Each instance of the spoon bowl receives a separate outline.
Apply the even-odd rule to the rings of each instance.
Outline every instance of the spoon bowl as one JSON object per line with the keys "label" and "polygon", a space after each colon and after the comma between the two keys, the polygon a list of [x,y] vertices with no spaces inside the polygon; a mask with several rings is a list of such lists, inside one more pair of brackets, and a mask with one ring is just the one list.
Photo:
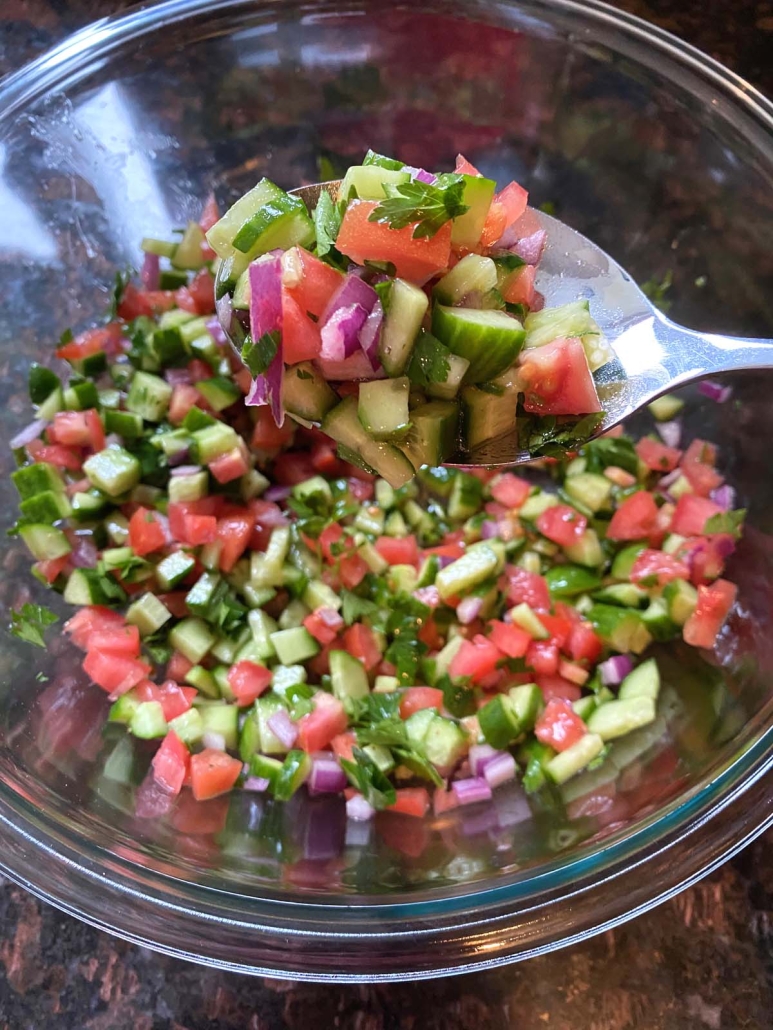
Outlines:
{"label": "spoon bowl", "polygon": [[[593,374],[604,416],[590,439],[607,433],[662,394],[700,379],[737,371],[773,369],[773,340],[750,339],[693,331],[671,321],[653,305],[629,274],[600,247],[561,221],[541,211],[531,209],[547,233],[547,240],[536,278],[536,285],[550,307],[587,299],[592,315],[615,356]],[[458,450],[445,464],[449,466],[471,466],[494,467],[523,464],[534,460],[534,455],[524,448],[516,426],[511,432],[485,442],[473,450]],[[336,196],[340,179],[296,188],[288,192],[301,198],[312,212],[323,190]],[[222,326],[238,351],[238,342],[232,338],[229,325]]]}

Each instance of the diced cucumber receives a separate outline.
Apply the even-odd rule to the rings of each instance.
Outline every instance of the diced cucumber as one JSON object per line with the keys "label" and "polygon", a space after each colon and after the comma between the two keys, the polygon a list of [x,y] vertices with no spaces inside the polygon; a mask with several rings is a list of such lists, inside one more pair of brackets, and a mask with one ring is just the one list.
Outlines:
{"label": "diced cucumber", "polygon": [[272,532],[265,554],[253,551],[250,558],[250,581],[253,586],[259,588],[278,586],[282,585],[284,581],[284,574],[283,567],[288,553],[290,542],[290,527],[276,527]]}
{"label": "diced cucumber", "polygon": [[157,701],[147,701],[139,704],[133,714],[129,725],[131,733],[135,736],[142,739],[155,739],[165,736],[168,728],[161,703]]}
{"label": "diced cucumber", "polygon": [[71,498],[72,512],[72,517],[81,522],[89,521],[98,518],[104,514],[109,504],[108,499],[99,491],[92,489],[87,492],[78,492]]}
{"label": "diced cucumber", "polygon": [[[65,407],[69,410],[79,411],[97,407],[99,400],[98,392],[94,383],[90,381],[84,381],[71,384],[64,392]],[[93,361],[96,365],[96,359],[100,355],[94,355],[84,360],[84,364]],[[101,356],[103,369],[106,364],[103,354]],[[99,374],[96,369],[93,374]]]}
{"label": "diced cucumber", "polygon": [[117,546],[124,546],[128,540],[128,519],[120,512],[114,511],[105,518],[104,526],[111,542]]}
{"label": "diced cucumber", "polygon": [[46,420],[52,420],[55,414],[64,409],[64,398],[61,386],[57,386],[44,401],[40,402],[37,408],[36,414],[38,418]]}
{"label": "diced cucumber", "polygon": [[279,617],[278,623],[280,630],[295,628],[303,625],[304,620],[310,613],[310,608],[299,599],[290,600]]}
{"label": "diced cucumber", "polygon": [[169,241],[146,237],[142,239],[140,246],[143,252],[156,255],[160,257],[172,258],[177,247],[177,243]]}
{"label": "diced cucumber", "polygon": [[456,595],[463,596],[476,586],[500,571],[501,567],[500,557],[492,546],[482,543],[473,546],[462,556],[439,571],[435,581],[441,599],[445,601]]}
{"label": "diced cucumber", "polygon": [[313,611],[321,607],[332,609],[336,611],[340,609],[343,603],[340,595],[329,586],[321,580],[311,580],[304,591],[303,598],[304,603]]}
{"label": "diced cucumber", "polygon": [[403,564],[391,565],[387,573],[386,579],[389,589],[395,594],[411,594],[416,588],[418,580],[418,574],[414,566]]}
{"label": "diced cucumber", "polygon": [[548,570],[545,576],[551,595],[557,598],[567,598],[591,591],[600,585],[600,577],[585,567],[569,564],[559,564]]}
{"label": "diced cucumber", "polygon": [[221,412],[235,403],[241,396],[239,389],[234,382],[221,376],[217,376],[212,378],[198,381],[196,385],[197,390],[202,394],[209,405],[215,412]]}
{"label": "diced cucumber", "polygon": [[498,694],[479,709],[477,714],[481,732],[486,742],[496,749],[506,749],[523,731],[513,701],[508,695]]}
{"label": "diced cucumber", "polygon": [[510,616],[512,623],[516,625],[528,633],[534,639],[540,640],[549,638],[550,633],[540,620],[538,616],[527,603],[523,602],[510,609]]}
{"label": "diced cucumber", "polygon": [[594,591],[593,600],[606,604],[639,609],[644,608],[648,602],[649,596],[645,590],[632,583],[619,583],[610,585],[600,590]]}
{"label": "diced cucumber", "polygon": [[519,388],[514,375],[510,370],[506,370],[497,380],[485,386],[490,386],[494,392],[479,387],[471,386],[464,389],[461,396],[462,406],[462,432],[465,448],[472,451],[487,440],[494,439],[510,431],[515,427]]}
{"label": "diced cucumber", "polygon": [[410,380],[406,377],[395,378],[361,383],[359,387],[358,402],[358,413],[360,421],[367,432],[376,440],[388,440],[406,435],[410,427],[410,419],[408,405],[410,390]]}
{"label": "diced cucumber", "polygon": [[597,706],[597,698],[593,695],[588,695],[578,699],[572,703],[572,707],[575,713],[585,722]]}
{"label": "diced cucumber", "polygon": [[143,371],[137,371],[134,376],[126,400],[126,406],[129,411],[135,413],[145,420],[152,422],[160,422],[165,417],[173,391],[171,386],[159,377]]}
{"label": "diced cucumber", "polygon": [[652,639],[643,622],[639,612],[632,609],[596,603],[588,612],[587,617],[600,637],[616,651],[622,653],[631,652],[639,655],[648,645]]}
{"label": "diced cucumber", "polygon": [[358,455],[383,478],[395,488],[402,486],[413,478],[415,470],[406,456],[396,447],[386,442],[374,440],[364,429],[358,417],[358,404],[356,398],[348,397],[326,414],[322,424],[322,430],[339,443]]}
{"label": "diced cucumber", "polygon": [[[549,508],[555,506],[560,503],[558,497],[553,494],[544,491],[540,491],[528,497],[519,510],[518,514],[520,518],[530,522],[536,522],[537,518]],[[571,561],[578,561],[572,556]],[[581,565],[586,563],[578,562]]]}
{"label": "diced cucumber", "polygon": [[663,599],[667,606],[668,613],[670,618],[676,626],[683,626],[694,611],[697,605],[698,597],[696,588],[684,580],[673,580],[665,586],[663,593]]}
{"label": "diced cucumber", "polygon": [[238,721],[239,709],[235,705],[227,704],[208,704],[199,708],[202,720],[204,733],[213,733],[222,736],[227,749],[236,749],[238,745]]}
{"label": "diced cucumber", "polygon": [[455,354],[469,361],[470,365],[465,374],[464,381],[472,384],[490,381],[512,365],[520,352],[525,336],[524,328],[516,319],[502,311],[467,308],[453,308],[437,303],[432,310],[432,333]]}
{"label": "diced cucumber", "polygon": [[423,465],[439,466],[453,454],[457,446],[457,439],[459,408],[456,402],[450,401],[435,400],[419,406],[410,412],[410,428],[406,437],[399,443],[399,447],[407,457],[416,470]]}
{"label": "diced cucumber", "polygon": [[45,492],[63,493],[65,489],[65,483],[55,467],[45,462],[38,462],[17,469],[11,473],[11,478],[21,499],[28,499]]}
{"label": "diced cucumber", "polygon": [[694,492],[692,485],[689,480],[684,474],[680,474],[676,480],[670,484],[668,490],[670,495],[676,500],[685,494],[689,494]]}
{"label": "diced cucumber", "polygon": [[[250,631],[245,627],[234,636],[219,634],[211,648],[211,654],[220,661],[230,666],[238,659],[236,657],[242,647],[250,641]],[[233,700],[229,685],[228,690],[228,699]]]}
{"label": "diced cucumber", "polygon": [[679,635],[679,628],[675,622],[671,619],[666,601],[662,598],[653,598],[648,606],[641,614],[642,622],[654,640],[662,642],[672,639]]}
{"label": "diced cucumber", "polygon": [[294,750],[289,752],[280,769],[272,786],[274,795],[278,800],[287,801],[301,787],[311,773],[312,761],[311,755],[303,751]]}
{"label": "diced cucumber", "polygon": [[204,733],[204,726],[202,716],[199,709],[192,707],[169,722],[169,729],[175,732],[181,741],[189,746],[200,743]]}
{"label": "diced cucumber", "polygon": [[195,665],[199,664],[215,643],[215,638],[206,624],[199,618],[191,617],[180,621],[170,632],[169,641],[172,647],[179,651],[190,661]]}
{"label": "diced cucumber", "polygon": [[227,258],[237,251],[245,255],[244,267],[257,256],[275,248],[286,250],[296,244],[306,246],[314,240],[314,228],[305,206],[298,198],[292,198],[268,180],[264,178],[251,190],[237,201],[206,234],[208,243],[219,257]]}
{"label": "diced cucumber", "polygon": [[475,254],[469,254],[464,257],[444,276],[438,281],[433,290],[434,297],[441,303],[447,305],[460,305],[468,294],[475,293],[484,294],[497,286],[497,269],[493,259]]}
{"label": "diced cucumber", "polygon": [[545,765],[545,773],[551,781],[557,784],[562,784],[585,768],[602,752],[604,745],[604,739],[599,735],[593,732],[589,732],[582,737],[573,745],[551,758]]}
{"label": "diced cucumber", "polygon": [[543,698],[542,691],[536,683],[527,683],[510,688],[508,695],[512,704],[512,708],[521,732],[526,732],[532,730],[543,706]]}
{"label": "diced cucumber", "polygon": [[321,422],[324,417],[338,402],[338,397],[311,362],[303,362],[286,368],[283,379],[282,394],[283,404],[288,414],[296,415],[310,422]]}
{"label": "diced cucumber", "polygon": [[379,358],[387,374],[391,376],[400,376],[408,364],[416,339],[429,306],[427,295],[418,287],[397,277],[388,286],[388,296],[384,305],[385,313],[379,344]]}
{"label": "diced cucumber", "polygon": [[268,755],[285,755],[289,749],[274,735],[267,723],[271,717],[281,710],[286,709],[280,697],[272,693],[258,698],[242,729],[239,746],[241,759],[246,762],[258,751]]}
{"label": "diced cucumber", "polygon": [[108,718],[108,722],[117,722],[125,725],[129,725],[133,716],[141,702],[135,690],[131,689],[119,697],[110,707]]}
{"label": "diced cucumber", "polygon": [[400,686],[398,678],[393,676],[379,675],[375,677],[373,693],[394,693]]}
{"label": "diced cucumber", "polygon": [[187,474],[171,476],[168,484],[169,498],[169,503],[186,503],[202,499],[208,495],[209,489],[209,474],[204,470]]}
{"label": "diced cucumber", "polygon": [[462,645],[464,638],[460,636],[455,637],[451,637],[435,657],[435,663],[434,678],[436,682],[445,675],[448,674],[451,663]]}
{"label": "diced cucumber", "polygon": [[203,464],[208,464],[215,459],[237,448],[239,444],[239,438],[233,428],[221,422],[214,423],[192,432],[194,449],[199,461]]}
{"label": "diced cucumber", "polygon": [[71,506],[67,497],[63,492],[47,490],[22,500],[19,505],[20,513],[28,520],[43,524],[52,523],[67,517],[71,514]]}
{"label": "diced cucumber", "polygon": [[35,405],[39,405],[46,401],[54,391],[61,388],[61,381],[54,371],[33,361],[28,374],[28,389],[31,402]]}
{"label": "diced cucumber", "polygon": [[319,652],[319,645],[304,626],[276,631],[270,634],[270,638],[280,662],[284,665],[291,665],[304,662]]}
{"label": "diced cucumber", "polygon": [[660,688],[660,676],[656,660],[651,657],[632,670],[623,681],[618,692],[618,698],[622,700],[641,696],[650,698],[654,701],[658,696]]}
{"label": "diced cucumber", "polygon": [[171,613],[161,600],[151,593],[146,593],[130,605],[126,612],[125,618],[128,623],[137,626],[141,636],[149,636],[156,632],[172,617]]}
{"label": "diced cucumber", "polygon": [[256,608],[249,612],[247,619],[254,643],[260,660],[265,661],[272,659],[277,653],[270,637],[278,628],[275,620],[260,608]]}
{"label": "diced cucumber", "polygon": [[158,583],[162,590],[169,591],[178,586],[195,568],[196,562],[193,556],[183,551],[178,551],[170,554],[161,560],[155,568],[155,572]]}
{"label": "diced cucumber", "polygon": [[429,729],[430,725],[436,716],[435,709],[422,709],[412,714],[405,722],[405,726],[409,741],[415,744],[422,744]]}
{"label": "diced cucumber", "polygon": [[202,248],[205,243],[205,235],[199,224],[189,220],[181,239],[177,245],[171,259],[172,266],[178,269],[195,271],[203,267],[205,260]]}
{"label": "diced cucumber", "polygon": [[333,499],[330,485],[324,477],[316,475],[293,486],[292,491],[292,497],[312,505],[318,504],[327,505],[331,504]]}
{"label": "diced cucumber", "polygon": [[103,493],[111,497],[116,497],[129,491],[141,480],[141,466],[139,460],[123,448],[109,447],[93,455],[84,462],[83,470],[91,483]]}
{"label": "diced cucumber", "polygon": [[384,199],[387,195],[384,189],[384,184],[397,185],[406,183],[410,181],[410,173],[406,171],[389,169],[376,165],[349,166],[340,186],[338,196],[339,200],[348,201],[352,188],[357,199],[372,200]]}
{"label": "diced cucumber", "polygon": [[648,407],[650,412],[657,421],[669,421],[673,419],[677,416],[684,406],[684,400],[673,394],[665,394],[649,404]]}
{"label": "diced cucumber", "polygon": [[461,726],[450,719],[437,715],[430,721],[422,742],[424,754],[428,761],[437,768],[442,770],[452,768],[464,754],[467,744],[467,737]]}
{"label": "diced cucumber", "polygon": [[615,579],[622,580],[630,580],[631,573],[635,562],[639,556],[647,547],[646,542],[636,543],[625,546],[615,556],[611,568],[611,574]]}
{"label": "diced cucumber", "polygon": [[117,434],[128,440],[138,439],[143,433],[143,422],[141,416],[133,412],[108,409],[103,413],[105,432]]}
{"label": "diced cucumber", "polygon": [[604,476],[591,473],[583,472],[566,478],[563,485],[566,492],[572,499],[578,502],[594,514],[609,507],[612,487],[612,482]]}
{"label": "diced cucumber", "polygon": [[119,590],[125,600],[125,595],[117,583],[112,587],[110,597],[105,591],[101,576],[96,569],[74,569],[70,574],[62,597],[66,603],[82,606],[91,605],[107,605],[115,603],[114,593]]}
{"label": "diced cucumber", "polygon": [[219,697],[219,690],[212,674],[202,666],[194,665],[186,674],[184,678],[186,683],[196,688],[201,695],[211,698],[215,698]]}
{"label": "diced cucumber", "polygon": [[464,175],[464,189],[462,201],[469,209],[464,214],[454,219],[452,229],[452,244],[455,248],[473,250],[479,242],[496,187],[495,181],[482,176]]}
{"label": "diced cucumber", "polygon": [[482,484],[477,478],[467,473],[459,471],[454,478],[448,503],[448,513],[451,519],[460,520],[469,518],[478,512],[482,504]]}
{"label": "diced cucumber", "polygon": [[604,742],[622,736],[654,721],[656,713],[654,698],[644,695],[638,695],[627,698],[607,702],[599,706],[590,716],[587,724],[589,732],[598,734]]}
{"label": "diced cucumber", "polygon": [[612,352],[602,339],[598,325],[590,315],[588,300],[577,300],[561,306],[546,308],[539,312],[531,312],[523,323],[526,331],[525,347],[529,348],[542,346],[562,337],[581,337],[592,372],[610,360]]}
{"label": "diced cucumber", "polygon": [[42,524],[29,524],[21,527],[20,535],[33,557],[38,561],[53,560],[64,556],[70,553],[72,549],[70,544],[63,531],[50,525]]}
{"label": "diced cucumber", "polygon": [[370,691],[367,674],[361,661],[344,651],[334,649],[330,654],[330,670],[331,682],[334,695],[341,700],[348,698],[361,698],[367,696]]}

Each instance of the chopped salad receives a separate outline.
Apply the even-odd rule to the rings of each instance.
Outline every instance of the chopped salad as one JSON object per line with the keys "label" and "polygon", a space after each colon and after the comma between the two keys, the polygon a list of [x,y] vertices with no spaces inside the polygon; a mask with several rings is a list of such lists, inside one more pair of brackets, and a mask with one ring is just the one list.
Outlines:
{"label": "chopped salad", "polygon": [[[517,776],[529,793],[605,762],[610,742],[655,721],[661,673],[648,645],[680,638],[696,648],[712,649],[734,603],[737,588],[722,575],[744,521],[706,440],[681,447],[677,398],[666,397],[652,405],[659,431],[637,441],[609,435],[522,474],[446,468],[417,458],[417,476],[377,475],[358,441],[344,448],[330,426],[294,412],[282,422],[270,404],[254,406],[254,369],[245,369],[215,319],[213,229],[223,224],[212,201],[175,245],[148,241],[140,282],[118,282],[115,307],[105,325],[63,338],[55,354],[70,365],[66,377],[34,364],[28,382],[36,419],[13,440],[20,513],[14,528],[32,554],[32,574],[73,609],[63,630],[83,656],[83,671],[110,698],[109,721],[137,739],[158,742],[150,774],[160,790],[204,800],[241,788],[287,800],[297,791],[345,796],[350,819],[367,820],[380,808],[415,816],[479,802]],[[42,606],[14,614],[14,633],[40,645],[55,617]],[[305,262],[342,288],[344,274],[299,247],[290,260]],[[328,410],[350,409],[358,426],[361,401],[351,392]],[[310,365],[300,387],[331,390]]]}

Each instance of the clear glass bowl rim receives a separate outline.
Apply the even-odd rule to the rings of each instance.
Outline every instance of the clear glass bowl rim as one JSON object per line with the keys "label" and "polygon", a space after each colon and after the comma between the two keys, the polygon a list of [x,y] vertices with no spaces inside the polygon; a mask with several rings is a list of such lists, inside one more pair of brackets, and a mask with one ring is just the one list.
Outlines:
{"label": "clear glass bowl rim", "polygon": [[[32,893],[99,928],[175,956],[243,972],[310,980],[381,981],[434,977],[492,967],[565,946],[639,915],[704,876],[773,823],[773,804],[768,786],[773,760],[773,727],[768,716],[773,703],[744,730],[744,745],[713,777],[604,846],[587,847],[531,876],[434,893],[429,900],[412,895],[361,902],[343,895],[334,903],[245,896],[178,879],[115,856],[31,806],[0,776],[0,869]],[[85,77],[115,50],[174,23],[220,12],[255,9],[254,0],[164,0],[94,21],[0,82],[0,136],[27,107],[51,89]],[[531,0],[531,5],[585,19],[646,43],[699,77],[773,139],[773,104],[750,84],[702,52],[661,29],[597,0]],[[496,7],[517,7],[515,0],[479,0],[462,5],[472,15]],[[434,952],[430,965],[420,961],[412,943],[419,940],[421,952]],[[361,956],[371,948],[372,964],[361,967]],[[647,864],[647,886],[642,889],[640,873]]]}

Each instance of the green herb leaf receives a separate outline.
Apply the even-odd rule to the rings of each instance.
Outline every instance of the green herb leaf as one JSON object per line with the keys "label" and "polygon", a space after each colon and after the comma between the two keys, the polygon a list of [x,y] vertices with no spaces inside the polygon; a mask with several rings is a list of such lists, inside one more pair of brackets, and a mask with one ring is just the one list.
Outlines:
{"label": "green herb leaf", "polygon": [[342,610],[342,616],[346,625],[349,626],[355,622],[362,618],[370,618],[374,616],[378,616],[380,612],[379,606],[371,600],[361,597],[343,588],[341,595],[343,601]]}
{"label": "green herb leaf", "polygon": [[723,533],[732,534],[736,539],[741,536],[743,523],[747,513],[747,509],[738,509],[736,510],[718,513],[707,519],[704,528],[704,533],[708,534]]}
{"label": "green herb leaf", "polygon": [[383,809],[396,802],[396,794],[395,789],[387,777],[363,750],[355,747],[353,750],[354,762],[341,758],[340,763],[353,785],[358,789],[373,808],[379,810]]}
{"label": "green herb leaf", "polygon": [[241,351],[241,359],[254,377],[265,373],[276,356],[279,347],[280,339],[280,332],[277,330],[263,334],[258,341],[254,341],[250,335],[246,338]]}
{"label": "green herb leaf", "polygon": [[437,184],[427,184],[417,180],[400,184],[384,183],[385,200],[381,201],[369,216],[369,221],[386,223],[393,229],[401,229],[415,223],[413,238],[431,238],[449,221],[465,213],[469,207],[462,202],[466,182],[462,175],[448,174],[438,177]]}
{"label": "green herb leaf", "polygon": [[431,384],[445,383],[450,372],[449,358],[451,351],[429,333],[422,331],[415,345],[407,370],[407,374],[412,383],[421,388],[425,388]]}
{"label": "green herb leaf", "polygon": [[313,218],[316,234],[318,257],[324,258],[335,249],[335,244],[341,225],[343,213],[339,205],[334,202],[330,194],[326,191],[322,191],[313,214]]}
{"label": "green herb leaf", "polygon": [[667,313],[672,306],[672,302],[666,296],[673,283],[673,274],[670,268],[659,281],[654,277],[639,285],[642,291],[662,312]]}
{"label": "green herb leaf", "polygon": [[391,170],[399,171],[403,169],[404,163],[400,161],[378,153],[369,148],[362,162],[364,166],[376,166]]}
{"label": "green herb leaf", "polygon": [[128,268],[122,272],[117,272],[115,276],[108,319],[111,321],[117,317],[117,311],[123,297],[125,291],[131,280],[134,273],[132,269]]}
{"label": "green herb leaf", "polygon": [[314,691],[312,687],[305,683],[300,683],[289,686],[285,692],[284,696],[290,707],[290,715],[293,720],[297,721],[305,715],[310,714],[314,709],[313,697]]}
{"label": "green herb leaf", "polygon": [[436,686],[443,691],[444,701],[444,707],[453,715],[459,719],[474,714],[476,710],[475,693],[472,689],[462,684],[453,682],[447,674],[439,678]]}
{"label": "green herb leaf", "polygon": [[18,610],[12,608],[10,630],[11,634],[20,639],[45,649],[44,633],[45,629],[58,621],[58,616],[44,606],[30,603],[26,603]]}
{"label": "green herb leaf", "polygon": [[[637,475],[639,460],[634,445],[630,438],[622,436],[617,438],[605,437],[586,443],[582,450],[582,454],[586,459],[588,472],[602,473],[607,466],[614,466],[622,468],[633,475]],[[593,419],[598,416],[588,416]]]}

